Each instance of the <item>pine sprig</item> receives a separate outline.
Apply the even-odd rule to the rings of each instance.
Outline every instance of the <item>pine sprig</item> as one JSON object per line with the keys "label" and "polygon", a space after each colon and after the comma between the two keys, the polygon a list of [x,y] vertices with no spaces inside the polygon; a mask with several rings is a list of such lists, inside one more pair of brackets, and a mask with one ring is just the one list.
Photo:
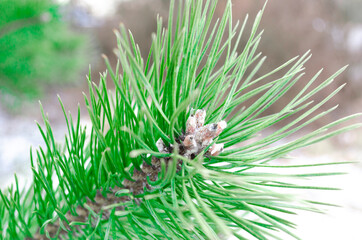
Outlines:
{"label": "pine sprig", "polygon": [[[162,26],[162,19],[158,18],[157,32],[152,36],[152,45],[147,60],[143,59],[131,33],[122,26],[116,34],[118,43],[117,54],[119,61],[114,70],[105,56],[107,72],[101,74],[99,84],[95,84],[88,74],[89,94],[84,96],[92,126],[83,126],[80,119],[80,108],[75,119],[67,114],[61,102],[68,129],[64,142],[60,144],[55,141],[47,115],[42,111],[44,124],[38,126],[46,146],[31,152],[31,163],[33,171],[33,182],[22,192],[16,184],[0,194],[0,226],[2,239],[26,238],[31,239],[61,238],[80,239],[92,238],[109,239],[227,239],[233,236],[239,239],[280,239],[277,232],[281,231],[297,239],[291,229],[296,226],[285,217],[301,210],[320,212],[317,205],[324,204],[300,198],[277,189],[306,189],[331,190],[335,188],[299,184],[299,180],[312,177],[339,175],[339,172],[288,174],[277,173],[269,170],[287,167],[273,164],[269,161],[284,157],[293,150],[306,146],[360,126],[360,124],[329,130],[359,115],[348,116],[288,142],[279,143],[335,109],[331,109],[312,115],[344,86],[337,89],[319,103],[313,103],[313,97],[330,84],[345,68],[313,88],[312,84],[318,79],[319,72],[278,112],[266,115],[265,110],[274,104],[302,78],[305,63],[310,57],[309,52],[300,57],[295,57],[265,75],[256,77],[265,59],[256,50],[262,35],[258,28],[264,8],[257,14],[243,50],[239,51],[239,46],[248,18],[241,25],[232,23],[230,0],[227,5],[223,16],[215,24],[212,20],[217,1],[180,1],[178,8],[171,0],[167,29]],[[184,143],[187,132],[187,122],[194,109],[206,109],[206,124],[215,123],[226,120],[227,126],[220,135],[192,155],[184,152],[189,146]],[[214,143],[223,144],[226,149],[221,154],[214,156],[208,152]],[[257,134],[278,124],[282,124],[267,136],[256,138]],[[323,166],[320,164],[287,166],[291,168],[305,168]],[[254,100],[250,106],[239,108],[250,99]],[[165,151],[160,151],[159,142],[163,142]],[[115,86],[108,87],[107,76]],[[284,70],[281,77],[274,76]],[[249,139],[251,143],[240,145]]]}

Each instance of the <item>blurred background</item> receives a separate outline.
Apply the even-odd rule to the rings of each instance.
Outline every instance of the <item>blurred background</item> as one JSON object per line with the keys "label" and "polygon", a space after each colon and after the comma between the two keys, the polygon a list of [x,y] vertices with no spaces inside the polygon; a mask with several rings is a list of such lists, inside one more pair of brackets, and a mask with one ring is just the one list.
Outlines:
{"label": "blurred background", "polygon": [[[132,31],[143,55],[146,56],[151,43],[151,34],[156,28],[156,17],[158,13],[167,21],[169,0],[0,0],[0,187],[3,188],[12,182],[14,172],[19,176],[21,182],[25,182],[30,173],[29,154],[30,146],[36,147],[43,143],[34,121],[42,122],[39,107],[39,99],[48,114],[57,138],[61,143],[66,128],[57,95],[62,99],[66,109],[75,115],[79,103],[84,124],[89,123],[84,105],[82,92],[87,92],[86,76],[92,66],[92,78],[95,82],[106,68],[100,54],[106,54],[114,66],[116,59],[112,50],[117,46],[113,30],[118,28],[121,22]],[[325,68],[319,80],[326,79],[344,65],[349,64],[348,69],[327,89],[318,95],[320,101],[344,82],[348,84],[323,110],[339,103],[339,108],[327,117],[316,122],[311,128],[315,128],[346,115],[362,111],[362,0],[270,0],[266,9],[260,29],[265,29],[259,49],[267,58],[263,68],[264,72],[273,69],[294,56],[301,55],[311,48],[313,56],[306,65],[306,76],[298,83],[300,87],[320,69]],[[328,215],[319,215],[303,213],[295,219],[298,225],[297,233],[304,239],[362,239],[362,190],[360,186],[362,179],[362,130],[359,129],[307,148],[299,150],[293,154],[294,159],[282,162],[296,164],[335,161],[355,161],[356,163],[339,167],[350,174],[344,176],[316,179],[314,185],[323,184],[341,187],[343,191],[329,193],[306,191],[303,196],[310,197],[316,200],[333,202],[345,207],[329,209]],[[243,21],[247,12],[250,16],[249,25],[265,1],[241,0],[233,0],[233,19]],[[215,14],[221,17],[226,0],[220,0]],[[283,98],[285,102],[297,92],[291,92]],[[277,106],[269,111],[278,111]]]}

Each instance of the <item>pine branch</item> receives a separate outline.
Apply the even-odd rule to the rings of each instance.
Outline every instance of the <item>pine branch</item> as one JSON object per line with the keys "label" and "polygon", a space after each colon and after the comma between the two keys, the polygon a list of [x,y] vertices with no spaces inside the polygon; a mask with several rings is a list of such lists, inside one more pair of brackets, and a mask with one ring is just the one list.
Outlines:
{"label": "pine branch", "polygon": [[[74,216],[68,211],[65,216],[66,227],[68,231],[62,229],[59,221],[47,224],[45,231],[47,236],[53,238],[63,238],[70,232],[81,232],[82,228],[76,225],[75,230],[70,227],[74,222],[89,222],[93,212],[103,219],[109,219],[111,214],[112,205],[116,211],[121,211],[125,210],[125,204],[133,200],[135,204],[140,205],[143,199],[136,196],[145,195],[145,190],[150,193],[154,190],[153,186],[158,179],[158,175],[169,175],[176,170],[176,174],[182,170],[182,160],[170,157],[166,157],[161,159],[153,156],[150,166],[147,162],[143,162],[139,170],[135,168],[132,175],[132,180],[125,179],[122,184],[122,188],[118,187],[110,188],[102,194],[102,190],[98,190],[93,200],[87,199],[83,206],[78,206],[76,209],[77,216]],[[224,121],[214,124],[204,125],[206,114],[206,110],[198,110],[188,118],[186,126],[186,133],[180,136],[176,141],[176,146],[171,145],[167,147],[161,138],[156,143],[159,153],[163,153],[169,155],[175,154],[191,160],[201,153],[206,152],[206,156],[216,156],[223,150],[223,144],[213,144],[213,140],[218,136],[227,125]],[[42,240],[47,238],[38,231],[33,238],[28,237],[27,240]],[[117,192],[127,193],[127,195],[119,196]],[[81,234],[76,235],[81,237]]]}
{"label": "pine branch", "polygon": [[[289,152],[361,126],[357,124],[338,128],[341,124],[359,115],[348,116],[289,141],[279,142],[303,130],[316,120],[333,111],[335,107],[323,112],[317,112],[319,108],[341,90],[341,86],[320,102],[315,103],[311,99],[330,84],[345,68],[313,87],[320,71],[277,113],[265,114],[266,110],[274,104],[300,80],[304,69],[304,64],[310,57],[309,52],[300,57],[293,58],[265,75],[255,77],[264,61],[256,51],[262,34],[257,32],[263,9],[256,16],[248,39],[242,51],[237,51],[247,20],[241,25],[232,23],[231,2],[227,4],[224,14],[214,25],[212,21],[217,1],[180,1],[177,12],[171,0],[168,27],[164,29],[160,17],[148,58],[144,61],[131,33],[122,26],[116,34],[118,42],[117,54],[119,62],[114,70],[105,56],[107,71],[101,75],[99,84],[93,83],[89,73],[89,95],[84,95],[89,116],[92,123],[90,131],[81,124],[79,110],[75,119],[63,109],[68,131],[63,144],[59,144],[54,138],[48,118],[42,109],[44,124],[38,126],[46,144],[30,154],[33,173],[33,180],[31,186],[20,191],[17,183],[5,192],[0,192],[0,238],[11,239],[25,238],[32,239],[60,238],[141,239],[227,239],[232,236],[241,239],[280,239],[275,232],[283,232],[294,238],[298,239],[291,230],[296,225],[284,217],[300,210],[321,212],[318,207],[322,203],[300,198],[290,193],[280,193],[278,189],[336,190],[332,187],[304,185],[299,181],[311,177],[340,175],[338,172],[311,173],[307,170],[302,174],[281,174],[267,169],[285,168],[271,163],[272,160],[285,157]],[[278,123],[284,124],[268,135],[255,138],[263,131]],[[306,168],[324,166],[320,164],[289,167]],[[112,79],[114,90],[107,86],[107,75]],[[238,108],[250,99],[255,100],[248,106]]]}

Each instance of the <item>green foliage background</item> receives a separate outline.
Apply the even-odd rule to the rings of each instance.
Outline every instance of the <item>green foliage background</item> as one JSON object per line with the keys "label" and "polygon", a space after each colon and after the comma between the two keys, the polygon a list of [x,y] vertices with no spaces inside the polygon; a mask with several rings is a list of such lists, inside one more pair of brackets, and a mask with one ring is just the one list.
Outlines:
{"label": "green foliage background", "polygon": [[85,37],[70,30],[69,25],[62,21],[59,11],[59,7],[50,0],[2,0],[0,3],[1,14],[0,15],[0,93],[4,101],[4,96],[14,96],[18,99],[33,98],[40,95],[44,90],[44,86],[55,83],[60,84],[75,80],[77,72],[80,68],[85,66],[86,58],[86,41]]}

